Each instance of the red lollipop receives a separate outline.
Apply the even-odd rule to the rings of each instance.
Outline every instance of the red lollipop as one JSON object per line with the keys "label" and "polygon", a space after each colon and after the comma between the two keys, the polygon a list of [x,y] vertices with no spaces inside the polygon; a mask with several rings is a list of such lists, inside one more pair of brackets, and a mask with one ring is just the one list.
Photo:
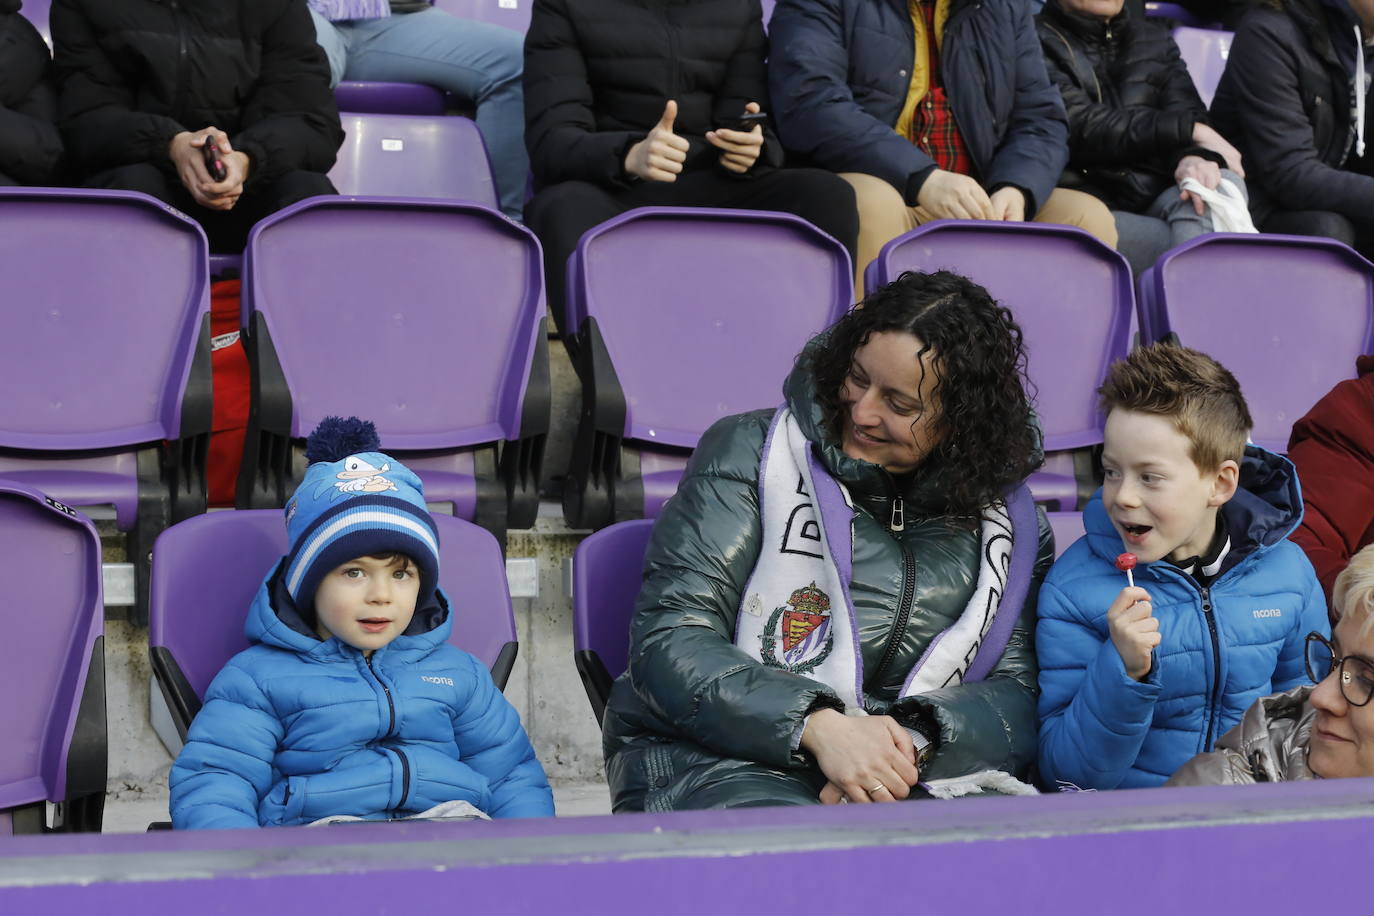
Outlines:
{"label": "red lollipop", "polygon": [[1115,562],[1115,567],[1126,573],[1128,580],[1128,585],[1134,587],[1132,571],[1135,567],[1137,563],[1137,558],[1135,554],[1128,552],[1123,552],[1116,557]]}

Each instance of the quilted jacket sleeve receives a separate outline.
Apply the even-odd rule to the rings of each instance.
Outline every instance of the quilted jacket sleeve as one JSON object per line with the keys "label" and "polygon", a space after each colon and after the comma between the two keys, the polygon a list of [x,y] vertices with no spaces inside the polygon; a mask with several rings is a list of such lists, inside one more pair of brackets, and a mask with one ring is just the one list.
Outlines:
{"label": "quilted jacket sleeve", "polygon": [[544,771],[534,752],[517,712],[492,681],[489,672],[474,658],[467,656],[469,671],[464,673],[475,687],[463,709],[454,710],[454,736],[466,764],[488,779],[491,793],[489,816],[496,818],[552,816],[554,812],[553,797]]}
{"label": "quilted jacket sleeve", "polygon": [[[1165,96],[1173,102],[1156,107],[1112,105],[1094,97],[1073,72],[1065,69],[1061,54],[1073,59],[1074,51],[1065,37],[1052,27],[1042,26],[1040,34],[1046,50],[1045,60],[1049,75],[1061,94],[1068,117],[1070,158],[1074,165],[1083,166],[1144,163],[1168,157],[1190,144],[1195,121],[1205,120],[1204,109],[1173,40],[1158,43],[1166,58],[1155,72],[1167,75]],[[1174,87],[1180,75],[1186,86]]]}
{"label": "quilted jacket sleeve", "polygon": [[981,183],[991,191],[1009,185],[1019,188],[1028,196],[1026,218],[1031,219],[1048,200],[1068,160],[1068,126],[1060,94],[1048,77],[1042,51],[1028,4],[1009,3],[1012,21],[1009,26],[1014,36],[1015,71],[1014,100],[1006,128]]}
{"label": "quilted jacket sleeve", "polygon": [[595,99],[570,12],[564,0],[535,0],[530,26],[525,38],[524,86],[526,122],[526,143],[537,186],[544,186],[568,180],[583,180],[610,187],[628,186],[622,174],[623,159],[630,146],[644,137],[644,132],[596,130]]}
{"label": "quilted jacket sleeve", "polygon": [[[1330,210],[1362,221],[1374,208],[1374,178],[1328,165],[1317,151],[1297,73],[1302,65],[1295,54],[1305,40],[1288,14],[1256,5],[1252,15],[1247,15],[1234,39],[1213,111],[1218,111],[1225,95],[1231,96],[1230,104],[1238,117],[1242,136],[1227,137],[1243,151],[1248,174],[1262,176],[1263,186],[1279,208],[1294,210]],[[1318,98],[1313,104],[1333,104]]]}
{"label": "quilted jacket sleeve", "polygon": [[238,149],[248,154],[252,163],[247,185],[271,181],[293,169],[328,173],[345,136],[329,84],[328,64],[316,40],[314,24],[304,3],[290,2],[283,4],[281,15],[265,31],[262,37],[262,59],[260,73],[250,96],[244,102],[243,129],[230,140]]}
{"label": "quilted jacket sleeve", "polygon": [[55,0],[50,13],[55,46],[54,57],[60,85],[59,120],[69,157],[83,174],[134,163],[151,162],[171,172],[172,166],[168,153],[171,139],[187,127],[168,117],[134,110],[134,90],[100,46],[78,0]]}
{"label": "quilted jacket sleeve", "polygon": [[1080,788],[1116,789],[1137,757],[1151,726],[1160,687],[1156,665],[1144,683],[1132,680],[1105,629],[1105,609],[1079,607],[1051,578],[1041,589],[1036,637],[1040,671],[1040,777],[1045,784],[1068,782]]}
{"label": "quilted jacket sleeve", "polygon": [[816,164],[835,172],[860,172],[880,177],[902,193],[918,189],[925,176],[936,168],[934,161],[885,122],[865,111],[856,100],[848,82],[849,55],[842,12],[843,0],[781,0],[769,24],[770,56],[768,70],[776,120],[785,146],[810,157]]}
{"label": "quilted jacket sleeve", "polygon": [[1036,512],[1039,520],[1037,557],[1030,586],[1016,626],[997,665],[985,680],[937,690],[895,703],[892,712],[903,723],[921,728],[924,733],[934,727],[937,751],[922,774],[923,778],[943,778],[991,769],[1003,770],[1017,776],[1024,774],[1036,757],[1036,661],[1033,640],[1038,595],[1044,578],[1054,559],[1053,536],[1043,512]]}
{"label": "quilted jacket sleeve", "polygon": [[721,419],[706,432],[690,461],[681,486],[657,519],[646,556],[645,576],[632,623],[629,662],[630,684],[652,713],[695,742],[719,754],[779,767],[800,766],[804,759],[792,750],[792,737],[806,714],[821,705],[841,708],[840,700],[817,681],[761,664],[733,645],[736,614],[742,593],[758,557],[761,534],[757,490],[759,462],[767,418],[749,414]]}
{"label": "quilted jacket sleeve", "polygon": [[285,729],[256,681],[232,660],[207,688],[204,705],[190,726],[187,741],[170,772],[170,807],[174,829],[258,827],[258,802],[267,794],[273,783],[273,760]]}

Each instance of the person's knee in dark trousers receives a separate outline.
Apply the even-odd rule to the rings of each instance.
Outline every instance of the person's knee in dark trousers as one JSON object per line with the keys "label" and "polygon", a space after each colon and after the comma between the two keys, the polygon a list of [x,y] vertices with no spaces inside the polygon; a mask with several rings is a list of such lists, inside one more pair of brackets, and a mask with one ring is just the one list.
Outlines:
{"label": "person's knee in dark trousers", "polygon": [[834,238],[847,249],[852,262],[856,259],[859,221],[853,187],[834,173],[822,169],[806,168],[784,168],[772,174],[790,204],[777,206],[807,220]]}
{"label": "person's knee in dark trousers", "polygon": [[94,174],[83,182],[83,187],[99,189],[135,191],[143,193],[183,210],[187,209],[190,202],[190,196],[169,173],[150,163],[145,162],[120,166]]}
{"label": "person's knee in dark trousers", "polygon": [[543,251],[547,305],[552,315],[559,334],[571,351],[576,350],[573,337],[579,329],[566,327],[568,289],[566,283],[567,262],[581,237],[587,230],[623,212],[625,207],[618,205],[613,195],[605,189],[584,181],[569,181],[548,186],[537,193],[524,209],[525,224],[539,239]]}
{"label": "person's knee in dark trousers", "polygon": [[333,196],[339,193],[325,173],[303,170],[294,170],[285,173],[273,181],[269,187],[263,189],[261,196],[272,204],[269,212],[273,212],[305,199],[316,196]]}
{"label": "person's knee in dark trousers", "polygon": [[1279,210],[1269,214],[1261,224],[1264,232],[1268,233],[1332,238],[1352,247],[1356,244],[1357,230],[1355,224],[1344,215],[1331,211],[1314,210],[1292,211]]}

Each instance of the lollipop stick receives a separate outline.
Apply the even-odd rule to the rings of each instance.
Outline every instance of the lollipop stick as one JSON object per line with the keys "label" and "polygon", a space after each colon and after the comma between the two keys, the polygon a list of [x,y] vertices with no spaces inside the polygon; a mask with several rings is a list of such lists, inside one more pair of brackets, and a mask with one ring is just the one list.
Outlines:
{"label": "lollipop stick", "polygon": [[1133,576],[1132,571],[1128,569],[1125,571],[1128,579],[1128,586],[1134,587]]}

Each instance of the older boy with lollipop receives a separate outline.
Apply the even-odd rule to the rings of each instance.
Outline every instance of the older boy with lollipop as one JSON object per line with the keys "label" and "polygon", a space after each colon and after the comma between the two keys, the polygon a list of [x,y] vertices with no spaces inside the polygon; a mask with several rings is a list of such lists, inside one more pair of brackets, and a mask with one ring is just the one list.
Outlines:
{"label": "older boy with lollipop", "polygon": [[[1201,352],[1158,343],[1113,364],[1099,393],[1106,419],[1103,487],[1084,511],[1085,534],[1055,564],[1040,591],[1037,648],[1040,671],[1040,775],[1045,785],[1103,789],[1160,785],[1195,754],[1209,750],[1256,698],[1304,683],[1303,639],[1309,631],[1329,632],[1323,595],[1309,561],[1287,537],[1300,521],[1302,503],[1295,471],[1286,459],[1245,443],[1252,419],[1232,373]],[[1118,566],[1123,547],[1135,557],[1131,584]]]}

